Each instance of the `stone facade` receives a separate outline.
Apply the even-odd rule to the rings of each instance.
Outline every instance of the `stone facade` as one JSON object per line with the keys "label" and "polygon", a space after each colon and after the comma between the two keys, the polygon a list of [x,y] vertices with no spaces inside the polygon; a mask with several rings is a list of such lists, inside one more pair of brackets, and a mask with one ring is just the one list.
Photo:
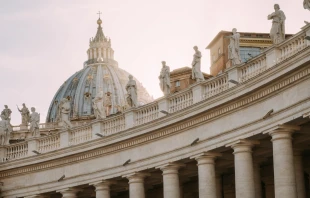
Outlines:
{"label": "stone facade", "polygon": [[246,63],[228,69],[217,76],[191,85],[179,91],[142,106],[132,108],[112,117],[90,121],[82,125],[74,125],[69,129],[57,129],[51,134],[36,138],[29,138],[25,141],[0,147],[0,182],[1,196],[7,198],[23,197],[80,198],[86,197],[113,198],[225,198],[304,198],[309,197],[309,169],[310,165],[309,150],[310,138],[309,134],[310,122],[310,42],[303,38],[310,35],[310,23],[291,38],[276,46],[272,46]]}

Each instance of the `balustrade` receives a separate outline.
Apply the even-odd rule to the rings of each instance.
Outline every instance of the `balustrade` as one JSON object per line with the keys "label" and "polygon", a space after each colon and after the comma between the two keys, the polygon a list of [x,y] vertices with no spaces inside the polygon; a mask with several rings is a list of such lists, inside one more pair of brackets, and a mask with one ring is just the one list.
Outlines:
{"label": "balustrade", "polygon": [[55,150],[60,148],[60,135],[59,133],[57,134],[52,136],[48,136],[44,138],[40,139],[39,138],[38,147],[38,151],[41,153],[43,153]]}
{"label": "balustrade", "polygon": [[193,104],[193,94],[191,89],[186,91],[175,95],[169,99],[169,109],[170,113],[176,112],[181,110]]}
{"label": "balustrade", "polygon": [[[150,122],[159,118],[159,111],[161,110],[173,113],[184,109],[198,102],[202,99],[206,99],[219,94],[229,89],[229,79],[241,82],[249,80],[259,75],[268,69],[289,58],[307,48],[309,42],[305,41],[306,31],[304,30],[278,45],[273,46],[261,54],[245,63],[208,80],[194,85],[194,86],[177,93],[143,106],[130,110],[124,114],[119,115],[107,118],[100,122],[99,132],[106,136],[117,133],[135,126]],[[47,136],[36,139],[36,149],[41,153],[48,152],[69,146],[78,144],[92,140],[94,134],[92,133],[94,129],[89,121],[84,121],[72,122],[73,128],[69,131],[64,131],[51,136]],[[13,160],[29,156],[28,149],[32,150],[33,142],[29,144],[32,140],[4,146],[3,153],[0,157],[1,161]],[[41,123],[39,129],[54,129],[58,128],[58,123]],[[13,131],[21,131],[20,126],[13,126]]]}
{"label": "balustrade", "polygon": [[92,130],[91,126],[87,126],[83,127],[74,129],[73,130],[69,132],[70,134],[69,146],[74,145],[88,141],[92,139]]}
{"label": "balustrade", "polygon": [[143,107],[143,108],[138,109],[136,113],[136,120],[135,125],[138,125],[146,123],[154,120],[158,118],[159,112],[159,107],[157,102],[155,103],[148,104],[144,106]]}
{"label": "balustrade", "polygon": [[114,134],[121,131],[125,129],[125,119],[124,115],[119,115],[121,116],[114,117],[110,119],[104,121],[103,124],[103,134],[105,135],[109,135]]}
{"label": "balustrade", "polygon": [[205,92],[203,96],[203,100],[204,99],[211,97],[220,93],[228,89],[229,87],[228,80],[228,76],[227,74],[223,74],[223,75],[216,77],[215,77],[208,81],[204,84],[203,84],[205,87]]}
{"label": "balustrade", "polygon": [[307,43],[305,39],[306,34],[307,33],[303,32],[289,39],[279,46],[280,52],[279,62],[280,61],[282,61],[288,58],[289,58],[307,47]]}
{"label": "balustrade", "polygon": [[248,80],[258,75],[263,72],[267,69],[266,54],[263,54],[261,55],[243,66],[240,69],[240,82],[243,82]]}
{"label": "balustrade", "polygon": [[6,149],[6,157],[5,157],[7,161],[21,158],[26,157],[28,153],[28,142],[22,142],[20,143],[8,145]]}

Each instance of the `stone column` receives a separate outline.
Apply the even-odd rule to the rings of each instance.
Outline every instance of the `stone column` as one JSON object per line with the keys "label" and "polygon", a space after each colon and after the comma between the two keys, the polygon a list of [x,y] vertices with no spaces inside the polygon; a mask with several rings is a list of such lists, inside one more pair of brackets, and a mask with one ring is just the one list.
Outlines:
{"label": "stone column", "polygon": [[217,194],[216,193],[216,188],[215,167],[215,158],[222,155],[222,154],[205,152],[200,154],[193,157],[197,160],[199,184],[199,197],[201,197],[216,198]]}
{"label": "stone column", "polygon": [[184,167],[184,165],[179,163],[169,163],[161,167],[157,167],[160,168],[163,172],[163,182],[164,194],[164,198],[180,198],[180,185],[178,171],[181,167]]}
{"label": "stone column", "polygon": [[97,182],[92,183],[89,185],[93,185],[95,187],[96,197],[97,198],[110,198],[110,187],[111,185],[117,183],[113,181],[99,181]]}
{"label": "stone column", "polygon": [[81,191],[82,190],[80,190],[76,188],[68,188],[64,189],[61,190],[57,191],[55,191],[62,194],[62,198],[77,198],[77,193]]}
{"label": "stone column", "polygon": [[293,126],[280,125],[278,128],[268,133],[272,136],[273,152],[273,157],[274,175],[275,197],[278,198],[297,198],[296,189],[295,172],[293,158],[292,137],[291,137],[294,130],[299,130],[299,127]]}
{"label": "stone column", "polygon": [[302,150],[298,149],[294,149],[294,166],[295,172],[296,184],[297,194],[297,198],[306,198],[305,182],[304,177],[304,173],[302,157]]}
{"label": "stone column", "polygon": [[253,167],[254,177],[255,193],[255,198],[262,198],[262,188],[261,181],[260,166],[259,162],[258,162],[254,160]]}
{"label": "stone column", "polygon": [[144,180],[145,176],[146,177],[151,175],[148,173],[135,173],[128,175],[122,177],[126,177],[129,181],[129,197],[132,198],[145,198]]}
{"label": "stone column", "polygon": [[230,146],[234,149],[234,153],[235,175],[236,197],[237,198],[243,198],[247,197],[250,198],[254,198],[255,196],[254,172],[253,169],[252,148],[255,144],[259,144],[259,142],[255,141],[244,140],[240,140],[226,146]]}
{"label": "stone column", "polygon": [[220,198],[222,198],[222,188],[223,190],[222,185],[222,175],[220,174],[216,174],[216,194],[217,196],[215,197]]}

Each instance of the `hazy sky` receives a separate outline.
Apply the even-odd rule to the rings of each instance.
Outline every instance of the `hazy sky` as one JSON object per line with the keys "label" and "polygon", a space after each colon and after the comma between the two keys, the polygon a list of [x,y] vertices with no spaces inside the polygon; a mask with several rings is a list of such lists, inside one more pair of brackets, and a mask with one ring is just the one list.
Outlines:
{"label": "hazy sky", "polygon": [[98,11],[102,11],[103,28],[105,35],[112,39],[112,46],[115,51],[115,58],[118,62],[120,67],[126,70],[139,79],[155,99],[162,95],[158,83],[158,76],[161,66],[161,61],[165,60],[172,70],[184,66],[189,66],[192,60],[193,51],[192,47],[197,44],[203,55],[202,70],[209,73],[210,62],[209,53],[205,48],[208,44],[220,30],[230,30],[235,27],[240,31],[249,32],[269,32],[272,23],[267,20],[267,15],[273,12],[273,4],[278,2],[287,16],[286,25],[286,33],[297,33],[304,24],[304,20],[310,21],[310,12],[303,9],[302,0],[178,0],[65,0],[0,0],[0,82],[1,86],[0,103],[0,111],[6,103],[12,110],[12,124],[17,125],[21,122],[20,115],[15,106],[24,103],[29,107],[35,106],[41,114],[41,122],[45,122],[46,115],[51,101],[58,88],[70,76],[83,67],[83,62],[87,60],[86,52],[88,48],[89,38],[95,36],[97,25]]}

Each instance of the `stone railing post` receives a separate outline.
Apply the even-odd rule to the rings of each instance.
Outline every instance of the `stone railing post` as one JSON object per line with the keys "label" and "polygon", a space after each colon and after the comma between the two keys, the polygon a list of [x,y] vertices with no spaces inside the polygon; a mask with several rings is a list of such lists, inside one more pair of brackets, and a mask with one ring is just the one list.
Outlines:
{"label": "stone railing post", "polygon": [[39,139],[35,137],[36,138],[32,138],[27,141],[28,145],[28,156],[30,156],[37,155],[32,151],[38,151],[39,141]]}
{"label": "stone railing post", "polygon": [[268,69],[276,65],[279,61],[281,56],[281,51],[277,48],[279,47],[274,46],[274,47],[266,52],[266,65],[267,69]]}
{"label": "stone railing post", "polygon": [[96,139],[101,138],[95,134],[99,133],[98,134],[106,135],[102,133],[102,122],[97,120],[96,121],[92,123],[92,139]]}
{"label": "stone railing post", "polygon": [[197,103],[201,101],[202,101],[203,96],[204,92],[204,86],[201,84],[196,84],[196,85],[192,87],[193,97],[193,104]]}
{"label": "stone railing post", "polygon": [[159,111],[164,111],[169,113],[169,101],[167,97],[163,97],[165,98],[162,98],[158,101],[159,113],[158,117],[162,117],[166,115],[167,114],[165,114]]}
{"label": "stone railing post", "polygon": [[[232,67],[232,68],[228,70],[228,81],[230,81],[231,79],[231,81],[239,83],[241,75],[240,74],[240,69],[237,67]],[[229,88],[233,87],[237,85],[236,83],[228,82],[228,84]]]}
{"label": "stone railing post", "polygon": [[6,160],[6,152],[7,150],[6,146],[0,146],[0,162],[5,162]]}
{"label": "stone railing post", "polygon": [[134,108],[130,108],[129,110],[125,112],[125,129],[127,129],[131,128],[135,126],[136,114],[135,110]]}
{"label": "stone railing post", "polygon": [[61,132],[60,133],[60,148],[64,148],[69,146],[70,136],[70,130],[65,130]]}

